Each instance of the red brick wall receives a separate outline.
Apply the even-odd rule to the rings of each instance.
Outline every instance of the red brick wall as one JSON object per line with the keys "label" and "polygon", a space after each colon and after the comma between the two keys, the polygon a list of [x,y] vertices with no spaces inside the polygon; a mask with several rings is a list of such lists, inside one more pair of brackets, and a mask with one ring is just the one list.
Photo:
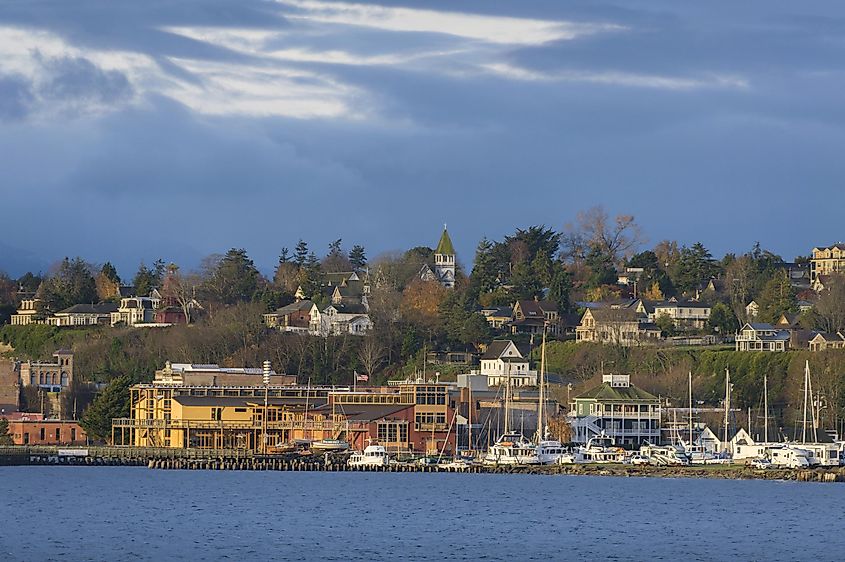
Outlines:
{"label": "red brick wall", "polygon": [[[12,437],[16,445],[82,445],[86,444],[86,434],[79,424],[73,421],[46,420],[48,421],[9,421],[9,433]],[[55,439],[57,429],[59,433],[59,439]],[[71,439],[75,433],[75,440]],[[42,440],[42,429],[44,436]],[[28,444],[26,437],[28,433]]]}

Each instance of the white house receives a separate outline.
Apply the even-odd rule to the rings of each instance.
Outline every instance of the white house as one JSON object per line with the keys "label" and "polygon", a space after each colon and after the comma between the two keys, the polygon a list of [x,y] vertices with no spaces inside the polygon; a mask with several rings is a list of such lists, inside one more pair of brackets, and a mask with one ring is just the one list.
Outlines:
{"label": "white house", "polygon": [[705,329],[710,316],[711,309],[710,305],[698,302],[690,301],[684,302],[669,301],[654,304],[653,321],[655,321],[662,316],[671,318],[676,328],[681,329]]}
{"label": "white house", "polygon": [[333,304],[320,311],[316,305],[312,305],[310,316],[309,330],[312,335],[324,337],[332,335],[341,335],[346,334],[364,336],[372,329],[373,325],[367,313],[366,307],[362,305],[338,305]]}
{"label": "white house", "polygon": [[746,323],[737,334],[735,338],[736,351],[761,351],[772,352],[785,351],[788,349],[790,341],[790,330],[778,329],[770,324],[764,323]]}
{"label": "white house", "polygon": [[490,387],[506,384],[509,376],[511,386],[537,386],[537,371],[529,369],[529,360],[512,340],[494,340],[488,347],[480,360],[480,367],[478,374],[487,375],[487,383]]}

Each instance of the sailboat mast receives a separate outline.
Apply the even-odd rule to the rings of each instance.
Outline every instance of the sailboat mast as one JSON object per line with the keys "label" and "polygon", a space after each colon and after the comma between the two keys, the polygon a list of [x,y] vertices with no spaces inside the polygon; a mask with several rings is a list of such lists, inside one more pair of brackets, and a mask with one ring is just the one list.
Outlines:
{"label": "sailboat mast", "polygon": [[809,367],[809,366],[808,359],[805,363],[804,389],[803,404],[803,413],[802,436],[802,443],[806,443],[807,416],[808,396]]}
{"label": "sailboat mast", "polygon": [[767,374],[764,374],[764,442],[767,443],[769,442],[768,435],[768,393],[767,378]]}
{"label": "sailboat mast", "polygon": [[693,414],[692,385],[692,381],[691,370],[688,374],[689,406],[689,446],[692,446],[693,440]]}
{"label": "sailboat mast", "polygon": [[544,322],[541,351],[541,358],[540,375],[538,409],[538,424],[536,438],[538,443],[544,439],[545,433],[544,408],[545,404],[545,362],[546,340],[546,327]]}
{"label": "sailboat mast", "polygon": [[726,375],[725,404],[724,427],[724,446],[727,451],[729,439],[729,427],[730,395],[730,377],[729,368],[726,368]]}
{"label": "sailboat mast", "polygon": [[505,399],[504,426],[504,434],[508,434],[509,432],[510,400],[510,382],[511,384],[510,370],[511,364],[507,361],[506,376]]}
{"label": "sailboat mast", "polygon": [[468,433],[468,451],[473,451],[472,438],[472,411],[473,407],[472,390],[472,384],[471,379],[468,375],[467,380],[469,381],[468,388],[468,417],[467,421]]}

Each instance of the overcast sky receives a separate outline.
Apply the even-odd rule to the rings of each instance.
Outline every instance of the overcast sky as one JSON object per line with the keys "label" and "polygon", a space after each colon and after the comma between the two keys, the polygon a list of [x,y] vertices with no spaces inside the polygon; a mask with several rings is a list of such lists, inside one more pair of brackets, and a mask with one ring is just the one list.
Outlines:
{"label": "overcast sky", "polygon": [[635,214],[652,244],[667,238],[689,244],[700,240],[716,254],[747,251],[756,240],[788,258],[845,238],[845,134],[845,4],[838,2],[736,2],[500,0],[351,3],[315,0],[81,1],[6,1],[0,8],[0,269],[42,268],[65,255],[115,263],[123,277],[131,277],[141,259],[162,258],[191,266],[210,253],[244,246],[263,271],[270,272],[282,246],[293,247],[301,237],[321,254],[333,238],[365,245],[371,258],[383,251],[436,244],[442,224],[447,222],[461,260],[468,265],[480,237],[497,238],[532,223],[561,228],[580,210],[603,204],[610,212]]}

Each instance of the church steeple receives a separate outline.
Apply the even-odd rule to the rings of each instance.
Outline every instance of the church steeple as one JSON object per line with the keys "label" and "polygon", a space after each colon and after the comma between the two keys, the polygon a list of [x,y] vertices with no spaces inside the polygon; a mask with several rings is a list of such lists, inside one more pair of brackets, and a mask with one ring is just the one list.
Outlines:
{"label": "church steeple", "polygon": [[435,262],[435,273],[443,286],[449,288],[453,288],[455,284],[455,252],[454,247],[445,224],[444,228],[437,247],[434,254]]}

